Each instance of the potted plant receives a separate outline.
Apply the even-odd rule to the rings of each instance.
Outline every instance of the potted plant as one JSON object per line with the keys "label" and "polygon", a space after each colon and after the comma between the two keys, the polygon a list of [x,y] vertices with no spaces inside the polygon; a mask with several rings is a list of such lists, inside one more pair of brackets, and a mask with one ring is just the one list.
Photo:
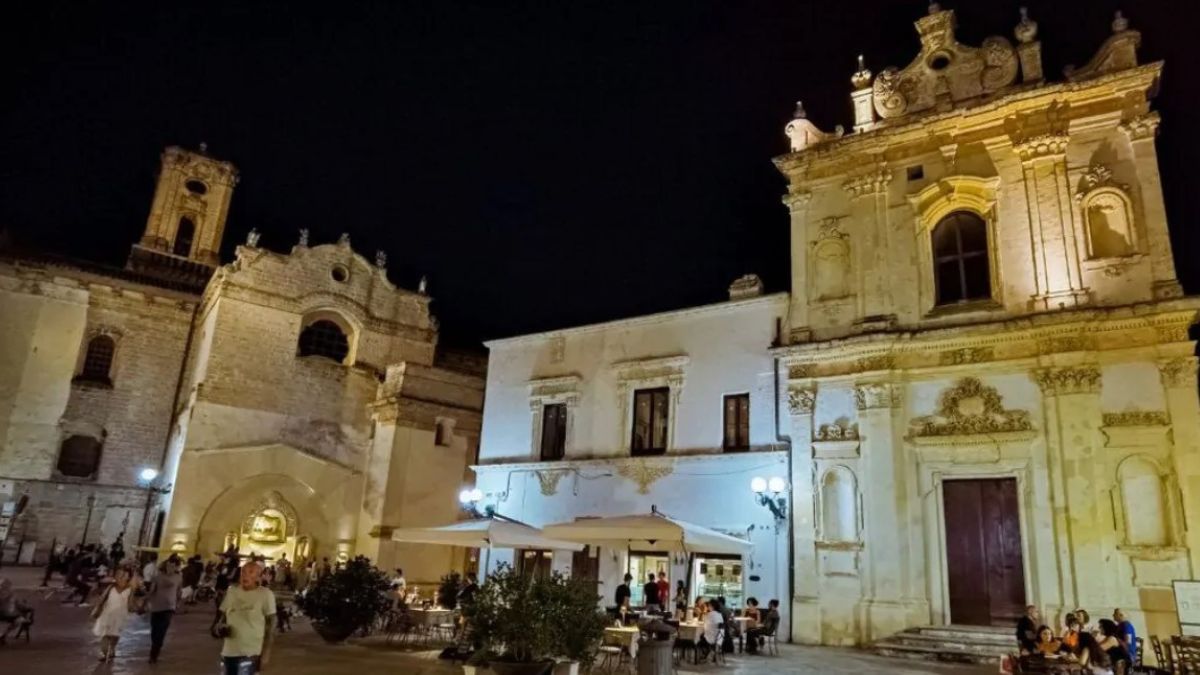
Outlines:
{"label": "potted plant", "polygon": [[358,556],[341,568],[319,579],[299,600],[300,607],[309,618],[315,630],[328,643],[341,643],[357,630],[373,625],[377,619],[388,611],[391,605],[391,600],[388,594],[390,585],[386,574],[374,567],[366,557]]}
{"label": "potted plant", "polygon": [[457,599],[459,591],[462,585],[462,577],[457,571],[453,571],[441,577],[436,597],[438,605],[443,608],[450,609],[454,609],[457,605]]}
{"label": "potted plant", "polygon": [[501,565],[475,595],[473,602],[463,607],[474,642],[480,647],[468,663],[468,667],[486,666],[499,675],[543,675],[555,667],[556,659],[562,658],[574,663],[590,663],[607,622],[596,606],[596,597],[584,582],[570,580],[558,573],[543,577],[519,574],[507,565]]}

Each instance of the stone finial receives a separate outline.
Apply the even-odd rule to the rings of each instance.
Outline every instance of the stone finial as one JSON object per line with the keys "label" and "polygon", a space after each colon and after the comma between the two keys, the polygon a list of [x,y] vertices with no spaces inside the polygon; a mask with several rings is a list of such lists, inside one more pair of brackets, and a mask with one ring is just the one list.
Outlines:
{"label": "stone finial", "polygon": [[254,227],[247,233],[246,244],[249,247],[257,247],[260,238],[260,234]]}
{"label": "stone finial", "polygon": [[931,0],[928,7],[928,14],[932,15],[942,11],[940,4],[934,0]]}
{"label": "stone finial", "polygon": [[858,68],[851,78],[852,85],[855,90],[860,90],[865,89],[871,86],[871,79],[873,74],[870,70],[866,68],[864,57],[861,53],[857,58],[857,64]]}
{"label": "stone finial", "polygon": [[300,228],[299,231],[299,235],[298,246],[307,247],[309,243],[309,230],[306,228]]}
{"label": "stone finial", "polygon": [[761,296],[763,291],[763,284],[760,278],[754,274],[748,274],[742,276],[737,279],[729,286],[728,291],[730,300],[737,300]]}
{"label": "stone finial", "polygon": [[350,237],[349,233],[343,232],[340,236],[338,240],[338,245],[349,247],[350,245]]}
{"label": "stone finial", "polygon": [[376,250],[375,263],[376,267],[382,269],[386,268],[387,260],[387,255],[385,251],[381,250]]}
{"label": "stone finial", "polygon": [[1129,29],[1129,20],[1124,16],[1122,11],[1118,10],[1115,13],[1114,19],[1111,25],[1114,33],[1120,33]]}
{"label": "stone finial", "polygon": [[1020,21],[1014,29],[1014,34],[1018,41],[1023,44],[1027,44],[1032,42],[1037,38],[1038,24],[1029,18],[1027,7],[1020,7]]}
{"label": "stone finial", "polygon": [[795,110],[793,114],[793,119],[806,119],[807,116],[802,101],[797,101]]}
{"label": "stone finial", "polygon": [[423,275],[419,280],[417,292],[425,296],[428,292],[428,281],[427,277]]}
{"label": "stone finial", "polygon": [[198,147],[199,153],[203,155],[207,155],[208,148],[208,144],[205,142],[200,142]]}

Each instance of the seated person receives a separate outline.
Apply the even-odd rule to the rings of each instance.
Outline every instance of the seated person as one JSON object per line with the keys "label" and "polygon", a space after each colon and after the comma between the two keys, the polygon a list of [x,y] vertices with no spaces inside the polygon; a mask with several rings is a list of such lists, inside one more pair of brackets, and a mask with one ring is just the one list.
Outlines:
{"label": "seated person", "polygon": [[719,633],[722,626],[723,620],[719,611],[714,609],[705,613],[703,624],[703,628],[699,645],[701,658],[706,658],[710,650],[721,647],[718,645]]}
{"label": "seated person", "polygon": [[751,621],[750,625],[753,626],[761,621],[761,613],[759,609],[759,603],[757,599],[753,597],[747,598],[747,605],[742,615],[752,620]]}
{"label": "seated person", "polygon": [[1048,626],[1043,625],[1038,628],[1035,653],[1043,656],[1059,654],[1062,648],[1062,642],[1054,637],[1053,632]]}
{"label": "seated person", "polygon": [[1034,654],[1037,650],[1037,631],[1039,624],[1039,613],[1037,607],[1033,605],[1028,605],[1026,609],[1025,613],[1018,622],[1016,629],[1015,635],[1022,654]]}
{"label": "seated person", "polygon": [[1062,653],[1078,656],[1080,645],[1081,633],[1079,620],[1074,613],[1068,613],[1065,619],[1065,624],[1066,628],[1060,641],[1061,643],[1060,649]]}
{"label": "seated person", "polygon": [[779,601],[773,598],[768,604],[768,609],[761,618],[757,626],[747,630],[747,640],[745,649],[747,653],[756,653],[763,642],[763,637],[774,635],[780,622]]}
{"label": "seated person", "polygon": [[1126,618],[1121,609],[1118,608],[1113,611],[1113,621],[1117,626],[1119,633],[1119,637],[1129,654],[1130,662],[1133,663],[1137,661],[1137,640],[1136,631],[1132,623]]}
{"label": "seated person", "polygon": [[703,597],[697,597],[694,606],[694,612],[696,620],[702,620],[708,611],[708,605]]}
{"label": "seated person", "polygon": [[1128,673],[1132,665],[1132,660],[1129,652],[1120,639],[1121,632],[1116,623],[1108,619],[1101,619],[1099,623],[1100,633],[1096,641],[1098,649],[1106,655],[1110,666],[1115,673]]}

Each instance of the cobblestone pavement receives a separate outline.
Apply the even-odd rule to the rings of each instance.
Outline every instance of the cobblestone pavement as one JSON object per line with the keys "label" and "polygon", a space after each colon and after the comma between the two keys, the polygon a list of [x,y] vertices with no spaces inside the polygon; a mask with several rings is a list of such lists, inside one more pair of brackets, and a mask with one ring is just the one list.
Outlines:
{"label": "cobblestone pavement", "polygon": [[[45,599],[33,570],[5,568],[0,573],[14,579],[19,596],[32,602],[37,610],[32,642],[12,641],[0,647],[0,674],[41,675],[122,675],[145,674],[172,675],[218,675],[219,642],[208,637],[207,628],[212,619],[211,608],[196,606],[173,620],[159,664],[148,664],[149,628],[147,617],[133,617],[119,646],[115,663],[98,664],[95,641],[90,632],[89,609]],[[418,675],[460,675],[463,669],[436,659],[437,650],[405,650],[370,639],[343,645],[326,645],[302,619],[295,619],[294,631],[277,636],[272,662],[264,672],[297,675],[379,674]],[[720,673],[730,675],[793,675],[885,673],[900,675],[981,675],[994,672],[994,667],[961,667],[884,659],[853,650],[797,647],[781,644],[781,657],[739,655],[729,658],[727,666],[687,666],[680,673]]]}

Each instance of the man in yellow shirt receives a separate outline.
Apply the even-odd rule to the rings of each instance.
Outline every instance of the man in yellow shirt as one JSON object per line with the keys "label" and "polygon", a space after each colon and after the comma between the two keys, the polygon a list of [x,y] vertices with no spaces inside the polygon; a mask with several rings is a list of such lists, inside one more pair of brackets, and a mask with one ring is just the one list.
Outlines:
{"label": "man in yellow shirt", "polygon": [[226,675],[249,675],[262,671],[269,662],[276,605],[275,597],[270,589],[259,585],[262,569],[260,563],[250,562],[241,568],[239,586],[230,588],[220,605],[218,625],[225,625],[220,635],[224,638],[221,655]]}

